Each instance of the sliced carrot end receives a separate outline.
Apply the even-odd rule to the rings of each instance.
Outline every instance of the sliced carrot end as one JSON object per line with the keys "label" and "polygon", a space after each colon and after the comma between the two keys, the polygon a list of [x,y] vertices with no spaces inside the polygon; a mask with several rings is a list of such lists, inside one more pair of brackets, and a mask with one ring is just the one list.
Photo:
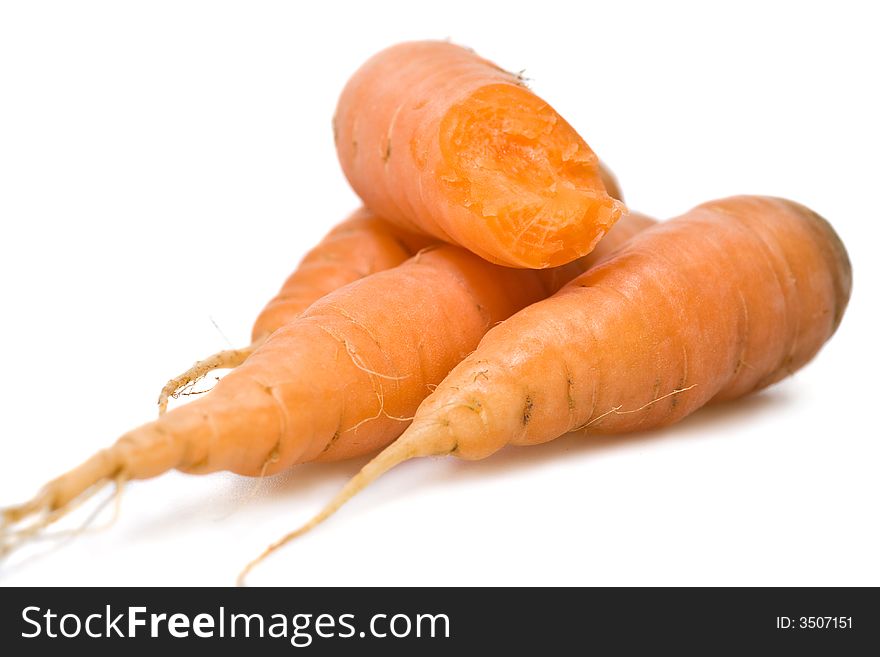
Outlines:
{"label": "sliced carrot end", "polygon": [[586,254],[625,211],[623,204],[609,196],[604,185],[597,157],[575,131],[547,104],[528,90],[511,84],[493,84],[479,89],[447,113],[441,126],[440,148],[446,168],[438,173],[452,204],[466,207],[476,218],[467,232],[482,233],[480,241],[490,240],[506,253],[508,264],[534,268],[562,265]]}

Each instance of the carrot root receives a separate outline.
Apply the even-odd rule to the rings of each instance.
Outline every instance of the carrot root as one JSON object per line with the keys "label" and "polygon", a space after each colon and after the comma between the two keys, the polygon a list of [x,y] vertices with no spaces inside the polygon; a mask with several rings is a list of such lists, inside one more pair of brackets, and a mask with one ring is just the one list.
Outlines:
{"label": "carrot root", "polygon": [[[46,485],[32,500],[17,507],[3,509],[0,521],[0,559],[7,557],[13,552],[29,543],[45,539],[71,539],[85,532],[110,501],[114,501],[114,514],[110,521],[103,526],[94,529],[97,531],[106,529],[113,525],[119,517],[123,490],[126,479],[120,474],[114,478],[104,479],[89,487],[74,499],[57,508],[53,507],[51,487]],[[114,495],[101,502],[88,516],[78,528],[46,534],[44,530],[82,506],[105,488],[107,483],[113,483],[115,487]],[[32,518],[32,522],[26,523]]]}
{"label": "carrot root", "polygon": [[236,586],[245,586],[247,577],[254,568],[279,549],[310,531],[336,513],[342,506],[376,480],[396,466],[408,460],[430,456],[445,456],[454,452],[456,446],[452,440],[437,439],[436,435],[424,436],[415,431],[405,439],[396,441],[388,446],[369,462],[345,484],[343,488],[316,514],[309,521],[270,544],[260,555],[248,563],[239,574],[236,581]]}
{"label": "carrot root", "polygon": [[128,432],[110,447],[99,451],[75,468],[51,480],[30,500],[20,505],[0,510],[0,557],[5,556],[25,542],[32,539],[45,529],[81,506],[99,491],[112,482],[120,487],[129,479],[150,478],[180,465],[184,456],[185,446],[168,434],[156,421]]}
{"label": "carrot root", "polygon": [[158,402],[160,416],[164,415],[167,410],[169,398],[177,399],[187,387],[191,386],[211,372],[220,369],[234,369],[243,363],[266,338],[263,338],[244,348],[224,350],[197,362],[184,372],[168,381],[161,391]]}

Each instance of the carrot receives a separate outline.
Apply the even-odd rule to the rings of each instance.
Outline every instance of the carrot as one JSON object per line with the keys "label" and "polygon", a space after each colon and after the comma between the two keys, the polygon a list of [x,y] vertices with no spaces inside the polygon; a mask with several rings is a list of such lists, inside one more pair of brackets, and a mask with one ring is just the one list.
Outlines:
{"label": "carrot", "polygon": [[[183,391],[214,370],[235,368],[243,363],[272,332],[295,318],[313,302],[334,290],[358,279],[400,264],[419,250],[434,242],[430,238],[402,230],[373,214],[365,208],[361,208],[345,221],[333,228],[317,246],[307,253],[297,268],[287,279],[279,292],[263,309],[253,326],[251,345],[242,348],[223,350],[197,362],[187,370],[168,381],[161,391],[158,402],[160,416],[166,412],[169,398],[177,398]],[[596,248],[595,255],[587,263],[597,261],[654,220],[637,214],[615,231],[618,237],[603,239]],[[622,199],[622,194],[615,175],[600,161],[599,172],[609,194],[616,199]]]}
{"label": "carrot", "polygon": [[603,263],[575,279],[550,298],[526,308],[487,333],[474,353],[458,364],[418,409],[413,422],[400,438],[368,463],[317,516],[267,549],[242,575],[274,550],[323,521],[368,484],[399,463],[419,456],[452,455],[466,459],[483,459],[507,445],[532,445],[550,441],[568,432],[615,433],[655,428],[676,422],[709,402],[735,398],[765,387],[795,372],[812,358],[838,327],[851,292],[851,268],[845,249],[828,222],[804,207],[779,198],[740,196],[704,204],[678,218],[641,233]]}
{"label": "carrot", "polygon": [[166,411],[169,398],[174,397],[214,370],[240,366],[272,332],[293,319],[315,301],[336,289],[371,274],[397,266],[434,241],[426,237],[404,231],[375,216],[365,208],[361,208],[329,232],[320,243],[307,253],[297,268],[288,278],[277,295],[267,304],[253,324],[251,345],[245,347],[221,351],[197,362],[186,371],[168,381],[162,390],[158,402],[160,416]]}
{"label": "carrot", "polygon": [[[2,518],[7,550],[62,516],[105,483],[155,477],[171,469],[200,474],[224,470],[254,477],[275,473],[297,463],[343,459],[370,452],[390,443],[404,430],[417,406],[454,366],[475,348],[486,331],[518,310],[546,296],[594,262],[587,257],[566,265],[563,271],[515,269],[494,265],[451,244],[427,248],[398,267],[363,278],[320,299],[295,319],[273,332],[242,365],[221,380],[208,394],[126,434],[76,468],[51,481],[30,502],[4,510]],[[13,534],[11,527],[33,516],[38,520]],[[620,240],[629,234],[619,230]],[[608,239],[619,239],[613,231]]]}
{"label": "carrot", "polygon": [[624,205],[607,194],[596,156],[587,144],[559,114],[526,87],[521,78],[476,55],[470,50],[445,42],[424,41],[398,44],[375,55],[352,76],[341,94],[334,119],[334,134],[340,163],[353,188],[374,212],[407,230],[419,231],[464,247],[493,262],[517,267],[542,268],[564,264],[588,253],[625,211]]}
{"label": "carrot", "polygon": [[348,283],[399,265],[419,251],[433,244],[434,240],[421,235],[404,231],[376,216],[365,208],[361,208],[345,221],[333,228],[317,246],[308,252],[274,298],[269,301],[256,320],[252,332],[252,341],[258,342],[297,316],[315,301]]}

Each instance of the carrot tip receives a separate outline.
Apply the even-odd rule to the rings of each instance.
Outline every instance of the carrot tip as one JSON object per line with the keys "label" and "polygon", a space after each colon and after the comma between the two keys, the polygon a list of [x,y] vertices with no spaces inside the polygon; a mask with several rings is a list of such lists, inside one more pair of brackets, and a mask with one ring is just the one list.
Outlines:
{"label": "carrot tip", "polygon": [[428,429],[426,435],[417,431],[407,433],[387,447],[365,465],[344,486],[320,511],[307,522],[269,545],[260,555],[248,563],[239,574],[236,580],[236,586],[245,586],[246,578],[255,567],[268,557],[288,543],[304,535],[329,518],[352,498],[377,479],[396,466],[404,462],[418,457],[446,455],[452,453],[454,447],[446,436],[438,437]]}
{"label": "carrot tip", "polygon": [[170,398],[176,399],[183,395],[200,393],[192,391],[193,386],[211,372],[218,369],[233,369],[242,364],[262,341],[262,340],[253,343],[247,347],[220,351],[205,359],[198,361],[191,367],[179,375],[169,380],[161,391],[158,401],[159,411],[159,416],[163,416],[167,409],[168,403]]}
{"label": "carrot tip", "polygon": [[[111,520],[105,525],[96,529],[105,529],[115,523],[121,507],[121,498],[126,478],[120,474],[113,478],[107,478],[98,482],[74,500],[60,506],[55,506],[50,486],[45,487],[31,500],[19,506],[3,509],[0,524],[0,560],[7,558],[15,551],[33,542],[50,539],[74,538],[87,530],[109,502],[115,501],[114,514]],[[106,499],[96,507],[79,527],[49,534],[44,531],[56,522],[81,506],[111,482],[115,484],[115,496]]]}

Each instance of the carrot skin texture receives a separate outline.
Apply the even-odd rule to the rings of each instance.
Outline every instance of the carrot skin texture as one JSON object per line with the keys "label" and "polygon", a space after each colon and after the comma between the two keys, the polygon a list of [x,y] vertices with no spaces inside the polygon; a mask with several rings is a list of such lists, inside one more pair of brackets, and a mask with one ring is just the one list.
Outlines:
{"label": "carrot skin texture", "polygon": [[739,397],[780,380],[808,362],[836,330],[851,292],[851,267],[844,248],[828,222],[802,206],[781,199],[744,196],[708,203],[636,236],[613,257],[570,282],[555,295],[526,308],[486,334],[475,352],[457,365],[420,407],[409,430],[398,440],[428,453],[450,453],[466,459],[485,458],[507,444],[524,445],[542,443],[579,428],[587,433],[618,433],[663,426],[676,422],[710,401]]}
{"label": "carrot skin texture", "polygon": [[625,211],[624,205],[607,194],[597,158],[587,144],[549,105],[522,86],[520,79],[468,50],[449,43],[427,41],[398,44],[375,55],[352,76],[341,95],[334,120],[334,132],[340,163],[354,189],[374,212],[405,229],[424,232],[436,238],[465,247],[492,262],[518,267],[539,268],[561,265],[587,254]]}

